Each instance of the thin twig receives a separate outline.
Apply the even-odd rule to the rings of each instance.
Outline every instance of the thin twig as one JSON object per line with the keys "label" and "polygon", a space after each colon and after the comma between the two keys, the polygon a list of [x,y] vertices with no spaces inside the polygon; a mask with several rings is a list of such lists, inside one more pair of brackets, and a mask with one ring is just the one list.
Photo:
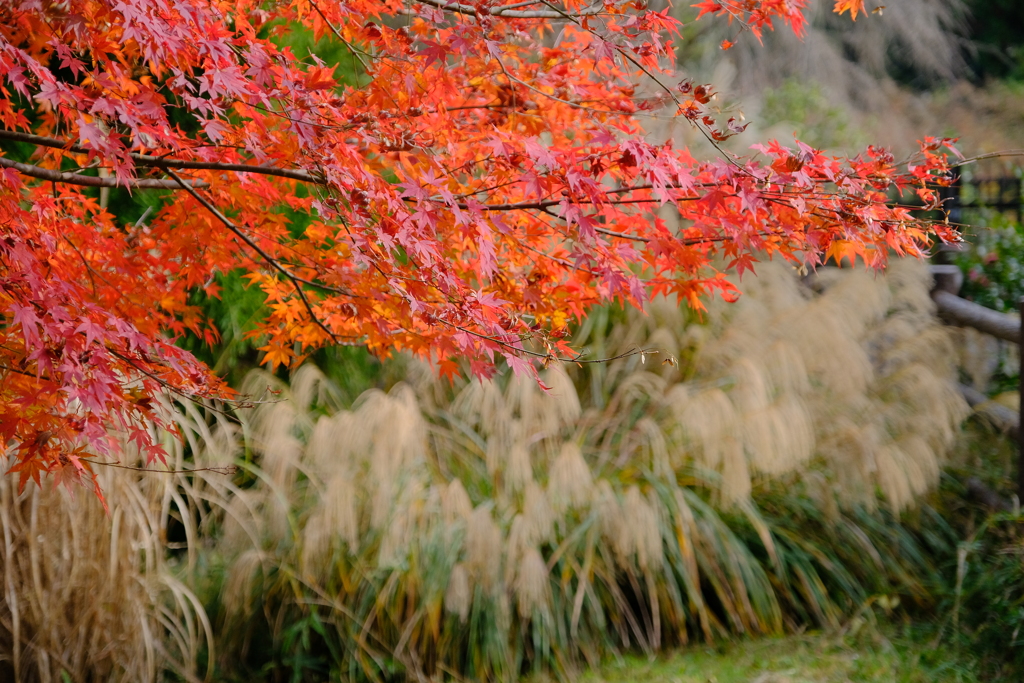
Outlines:
{"label": "thin twig", "polygon": [[956,163],[951,165],[950,168],[956,168],[974,163],[978,161],[992,158],[1024,156],[1024,149],[1013,149],[983,154],[963,159]]}
{"label": "thin twig", "polygon": [[[473,16],[478,16],[482,13],[506,18],[543,19],[567,19],[571,20],[577,17],[585,17],[598,15],[602,12],[602,8],[594,7],[579,11],[570,13],[555,9],[555,11],[533,10],[514,10],[502,6],[487,8],[484,13],[472,5],[460,3],[448,3],[437,0],[417,0],[417,2],[439,8],[445,11]],[[536,3],[519,3],[518,6]],[[552,6],[544,1],[544,5]]]}
{"label": "thin twig", "polygon": [[316,3],[312,0],[310,0],[310,4],[319,15],[332,32],[346,47],[353,56],[359,61],[363,68],[365,73],[369,74],[371,70],[357,50],[351,45],[349,41],[344,38],[339,31],[328,19]]}
{"label": "thin twig", "polygon": [[197,472],[213,472],[218,474],[227,475],[235,474],[239,471],[239,467],[235,465],[207,467],[191,469],[171,470],[165,470],[131,466],[115,463],[105,462],[97,460],[88,460],[89,465],[99,465],[141,472],[168,474],[187,474]]}
{"label": "thin twig", "polygon": [[[338,340],[338,336],[316,315],[301,285],[303,282],[325,289],[331,289],[301,278],[293,274],[263,249],[230,220],[219,211],[216,207],[194,190],[183,183],[179,177],[172,171],[168,169],[168,174],[178,181],[198,202],[252,249],[272,267],[286,277],[292,284],[298,296],[307,310],[313,322],[327,333],[332,340]],[[333,290],[346,294],[340,290]]]}

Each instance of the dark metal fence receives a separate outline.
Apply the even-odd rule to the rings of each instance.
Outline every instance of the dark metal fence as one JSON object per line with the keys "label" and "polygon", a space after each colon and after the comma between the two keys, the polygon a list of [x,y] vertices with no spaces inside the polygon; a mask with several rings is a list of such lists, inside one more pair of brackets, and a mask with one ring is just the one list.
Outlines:
{"label": "dark metal fence", "polygon": [[944,200],[944,206],[949,213],[949,221],[956,223],[972,223],[964,214],[971,211],[985,208],[1012,215],[1017,222],[1024,220],[1024,184],[1021,177],[1010,175],[998,177],[982,177],[965,179],[958,177],[952,186],[940,188],[940,194]]}

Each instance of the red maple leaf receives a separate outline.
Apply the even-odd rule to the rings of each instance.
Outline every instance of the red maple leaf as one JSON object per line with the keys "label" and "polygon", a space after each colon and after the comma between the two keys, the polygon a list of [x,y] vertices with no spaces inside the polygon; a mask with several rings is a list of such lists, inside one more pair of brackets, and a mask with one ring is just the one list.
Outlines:
{"label": "red maple leaf", "polygon": [[[260,341],[266,365],[294,365],[323,345],[361,343],[382,354],[402,349],[434,360],[440,373],[490,375],[500,355],[515,372],[535,376],[541,364],[574,357],[564,330],[592,306],[610,300],[640,303],[652,292],[671,293],[699,310],[708,294],[734,295],[727,280],[707,275],[717,261],[745,273],[763,254],[815,260],[856,255],[881,263],[889,252],[921,254],[930,230],[888,204],[887,187],[922,191],[946,177],[950,141],[929,139],[906,167],[878,148],[848,160],[800,145],[764,144],[758,157],[696,160],[687,150],[647,143],[637,111],[670,106],[709,139],[723,139],[743,131],[742,123],[718,121],[711,86],[685,82],[668,68],[677,21],[642,2],[605,4],[600,14],[582,1],[506,8],[481,3],[397,4],[383,0],[318,0],[312,13],[307,2],[181,0],[156,13],[148,0],[67,0],[56,13],[48,3],[24,3],[0,16],[0,359],[0,445],[19,458],[12,469],[22,485],[45,475],[96,486],[80,450],[111,451],[119,431],[148,458],[163,457],[150,429],[161,392],[200,399],[230,395],[222,380],[175,342],[187,333],[214,343],[218,333],[195,302],[200,292],[217,297],[220,278],[239,273],[264,304],[248,335]],[[803,31],[805,0],[705,0],[694,7],[759,34],[777,20]],[[318,38],[351,55],[359,73],[342,80],[314,54],[296,54],[282,39],[302,22]],[[105,204],[103,187],[151,205],[131,215]],[[673,204],[685,229],[668,232],[656,211]],[[30,157],[7,155],[15,141],[37,147]],[[863,12],[861,0],[839,0],[835,11]],[[51,67],[55,59],[76,78],[58,78]],[[652,81],[680,84],[667,94]],[[40,104],[29,118],[24,102]]]}

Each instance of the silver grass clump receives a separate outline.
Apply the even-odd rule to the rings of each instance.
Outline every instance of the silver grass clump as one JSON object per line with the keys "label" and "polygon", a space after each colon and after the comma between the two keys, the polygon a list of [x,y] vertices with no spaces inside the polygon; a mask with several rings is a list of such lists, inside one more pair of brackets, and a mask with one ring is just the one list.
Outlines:
{"label": "silver grass clump", "polygon": [[[338,611],[338,619],[372,624],[376,639],[394,644],[403,665],[422,672],[463,659],[443,618],[484,630],[479,641],[462,641],[475,665],[461,671],[482,678],[510,678],[515,657],[573,656],[599,640],[648,649],[729,632],[772,633],[781,629],[783,611],[799,605],[819,625],[838,625],[843,608],[824,590],[820,571],[843,571],[841,561],[813,566],[799,548],[803,541],[766,519],[755,500],[777,484],[811,499],[822,517],[841,525],[866,552],[888,557],[848,515],[858,506],[905,510],[932,487],[966,408],[956,392],[949,338],[932,316],[926,271],[920,263],[898,262],[887,276],[825,268],[817,273],[813,290],[780,265],[765,263],[735,305],[713,304],[702,324],[670,301],[652,301],[646,313],[628,312],[625,325],[586,325],[581,342],[603,356],[652,346],[684,359],[678,368],[634,355],[593,368],[590,376],[552,368],[541,386],[519,380],[466,382],[447,406],[431,382],[372,392],[348,410],[313,417],[284,386],[281,400],[257,408],[248,429],[259,464],[256,487],[225,495],[218,553],[227,565],[230,590],[221,618],[240,629],[266,595],[292,596],[295,588],[275,583],[274,575],[297,575],[319,604],[376,605],[370,612]],[[731,508],[745,519],[766,551],[767,562],[758,559],[718,514]],[[320,405],[332,399],[313,368],[297,384]],[[283,510],[285,522],[262,518],[270,510]],[[263,450],[281,445],[282,454],[268,456]]]}
{"label": "silver grass clump", "polygon": [[[194,567],[204,524],[192,494],[191,480],[184,475],[142,472],[110,467],[96,467],[110,514],[90,492],[30,484],[18,494],[16,476],[0,477],[0,579],[0,679],[42,683],[65,680],[158,681],[166,676],[195,681],[210,673],[197,665],[203,650],[215,655],[212,626],[195,592],[179,577],[176,566]],[[223,438],[222,423],[206,424],[200,442],[229,451],[219,454],[223,461],[233,459],[235,431],[227,430],[232,438]],[[168,555],[168,531],[172,518],[180,521],[187,549],[172,560]],[[169,470],[186,466],[181,444],[167,438]],[[144,468],[146,462],[125,443],[122,465]],[[7,470],[11,464],[0,456],[0,468]]]}
{"label": "silver grass clump", "polygon": [[[395,644],[404,665],[419,670],[452,666],[468,647],[473,665],[459,670],[483,678],[509,678],[512,660],[546,643],[566,655],[596,638],[645,649],[730,632],[778,632],[784,609],[801,608],[820,625],[838,624],[842,609],[826,592],[819,572],[842,571],[840,562],[811,566],[794,551],[803,541],[766,519],[754,500],[777,484],[811,499],[822,517],[849,529],[857,544],[869,538],[845,512],[861,506],[904,510],[932,487],[966,409],[954,388],[949,337],[933,318],[923,265],[900,261],[884,276],[822,268],[813,291],[780,265],[769,263],[741,284],[745,294],[736,305],[713,304],[703,324],[667,301],[653,301],[646,314],[629,313],[626,325],[584,325],[582,342],[603,356],[654,346],[683,360],[680,367],[634,356],[607,363],[582,381],[562,368],[548,369],[544,388],[522,380],[466,382],[445,407],[435,386],[423,378],[387,393],[372,391],[351,408],[314,417],[284,385],[280,400],[259,406],[249,417],[250,446],[257,455],[256,487],[237,491],[211,481],[208,500],[220,494],[224,513],[216,551],[228,569],[222,621],[233,634],[254,614],[253,600],[294,594],[295,586],[276,583],[291,567],[319,604],[376,605],[371,612],[339,611],[337,619],[374,623],[375,638]],[[730,507],[745,518],[769,557],[764,565],[717,514]],[[295,383],[310,402],[329,403],[331,393],[315,368],[304,368]],[[482,641],[454,640],[443,619],[487,629]],[[892,556],[869,539],[868,546],[901,581]],[[705,591],[713,591],[720,613],[706,603]],[[522,641],[528,631],[543,640]],[[423,600],[416,610],[404,600]]]}
{"label": "silver grass clump", "polygon": [[[923,265],[900,262],[885,277],[823,268],[812,291],[782,265],[767,263],[741,284],[745,295],[734,305],[713,304],[703,322],[664,299],[614,325],[598,310],[582,329],[580,342],[602,357],[652,347],[679,359],[679,367],[659,362],[665,355],[622,358],[589,371],[550,367],[543,381],[549,390],[516,379],[465,382],[450,397],[415,366],[409,384],[367,393],[348,410],[339,407],[329,381],[312,365],[299,369],[289,386],[262,372],[249,376],[244,391],[268,398],[243,414],[240,426],[190,406],[178,420],[187,445],[199,462],[238,462],[244,478],[203,473],[144,484],[113,470],[105,487],[137,501],[125,520],[166,511],[117,528],[118,544],[149,542],[146,567],[120,567],[119,591],[147,587],[112,639],[132,645],[123,656],[144,679],[156,666],[188,671],[214,628],[223,667],[260,656],[253,642],[285,643],[285,628],[313,613],[352,678],[378,679],[391,659],[416,675],[450,671],[467,678],[512,680],[525,660],[564,674],[579,661],[627,647],[646,649],[734,633],[778,633],[786,619],[832,626],[847,609],[896,582],[915,592],[909,558],[855,517],[861,506],[903,511],[934,485],[965,408],[955,389],[948,336],[932,317]],[[795,533],[787,519],[757,502],[779,490],[811,500],[819,521],[844,539],[826,551],[879,558],[875,585],[842,573],[852,558],[811,547],[807,528]],[[160,526],[171,508],[179,512],[188,538],[176,579],[160,568]],[[0,487],[5,534],[29,545],[31,502],[10,493]],[[211,567],[222,573],[218,612],[208,619],[186,586],[209,584]],[[26,605],[34,590],[31,569],[11,564],[21,573],[4,605]],[[92,540],[82,556],[102,571],[110,572],[103,544]],[[763,556],[734,530],[739,518],[764,550]],[[70,515],[72,501],[52,496],[53,516]],[[91,524],[88,539],[102,538],[107,525]]]}

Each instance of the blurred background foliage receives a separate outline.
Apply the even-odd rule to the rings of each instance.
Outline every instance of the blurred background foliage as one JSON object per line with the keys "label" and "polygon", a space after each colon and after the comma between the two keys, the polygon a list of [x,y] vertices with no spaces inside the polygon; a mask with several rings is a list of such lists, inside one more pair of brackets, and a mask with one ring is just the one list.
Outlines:
{"label": "blurred background foliage", "polygon": [[979,215],[978,227],[971,228],[966,236],[966,244],[964,249],[956,253],[954,261],[964,273],[965,279],[961,295],[988,308],[1004,312],[1015,312],[1024,293],[1024,227],[1017,221],[1003,214],[987,210]]}
{"label": "blurred background foliage", "polygon": [[969,0],[967,4],[969,15],[967,32],[972,39],[968,53],[968,64],[974,79],[981,81],[1004,79],[1024,83],[1024,37],[1019,29],[1024,23],[1024,6],[1015,0]]}

